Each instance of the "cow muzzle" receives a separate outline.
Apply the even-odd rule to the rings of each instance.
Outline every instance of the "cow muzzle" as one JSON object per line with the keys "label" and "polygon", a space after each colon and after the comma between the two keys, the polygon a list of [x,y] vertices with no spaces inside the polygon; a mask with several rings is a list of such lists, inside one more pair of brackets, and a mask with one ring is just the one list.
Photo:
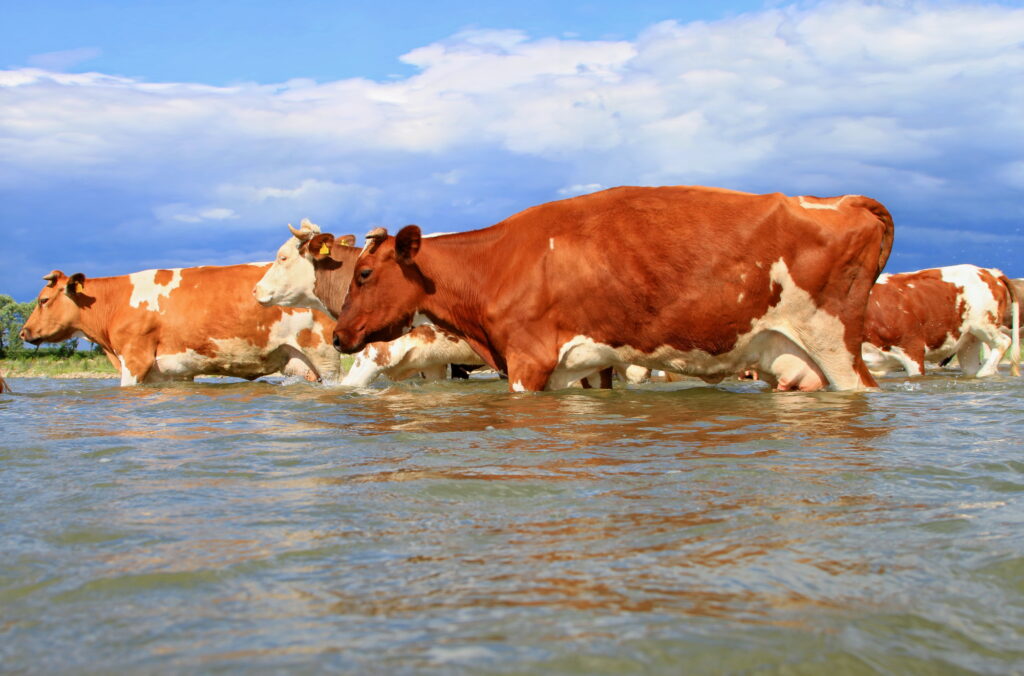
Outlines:
{"label": "cow muzzle", "polygon": [[365,340],[360,337],[362,331],[352,331],[335,329],[333,333],[333,346],[338,352],[348,354],[359,352],[365,345]]}

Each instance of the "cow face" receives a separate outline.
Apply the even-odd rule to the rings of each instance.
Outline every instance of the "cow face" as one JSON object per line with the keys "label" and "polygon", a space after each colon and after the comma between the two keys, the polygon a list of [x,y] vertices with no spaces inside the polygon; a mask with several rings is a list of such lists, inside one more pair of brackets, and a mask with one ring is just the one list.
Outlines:
{"label": "cow face", "polygon": [[70,339],[80,330],[79,323],[82,308],[91,304],[92,298],[87,294],[85,286],[85,276],[80,272],[69,277],[59,270],[55,270],[42,278],[48,282],[37,297],[37,304],[20,333],[22,340],[37,345],[43,342],[59,342]]}
{"label": "cow face", "polygon": [[[280,247],[274,262],[253,289],[253,295],[259,303],[266,306],[275,305],[303,308],[313,308],[326,312],[330,312],[316,293],[316,276],[317,264],[329,258],[335,242],[333,235],[320,233],[319,227],[304,219],[299,230],[289,226],[293,236]],[[337,240],[337,244],[352,246],[356,237],[349,235]]]}
{"label": "cow face", "polygon": [[414,260],[420,249],[421,235],[417,225],[405,226],[394,238],[389,237],[385,229],[379,228],[368,234],[365,249],[355,263],[355,272],[334,331],[334,345],[339,351],[349,353],[358,352],[369,342],[393,340],[407,331],[430,286]]}

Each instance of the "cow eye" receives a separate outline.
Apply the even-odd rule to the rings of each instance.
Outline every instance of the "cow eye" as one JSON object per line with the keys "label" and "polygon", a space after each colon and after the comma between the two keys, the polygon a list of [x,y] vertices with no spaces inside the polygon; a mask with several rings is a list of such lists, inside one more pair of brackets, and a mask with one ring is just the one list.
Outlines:
{"label": "cow eye", "polygon": [[359,274],[361,281],[365,281],[370,277],[372,273],[372,269],[368,268],[361,270]]}
{"label": "cow eye", "polygon": [[38,304],[41,306],[45,305],[48,300],[47,298],[41,298],[43,299],[39,299]]}

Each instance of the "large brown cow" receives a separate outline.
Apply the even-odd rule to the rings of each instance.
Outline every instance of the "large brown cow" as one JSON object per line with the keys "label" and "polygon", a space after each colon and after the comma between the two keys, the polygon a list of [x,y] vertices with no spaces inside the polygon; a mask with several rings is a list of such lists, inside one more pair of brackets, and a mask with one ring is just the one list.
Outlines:
{"label": "large brown cow", "polygon": [[39,294],[37,306],[22,329],[21,337],[29,343],[58,342],[80,335],[99,345],[121,375],[121,385],[172,380],[190,380],[197,375],[225,375],[251,379],[279,371],[312,379],[336,379],[340,373],[340,359],[330,346],[331,317],[315,311],[260,306],[253,298],[250,290],[270,264],[249,264],[144,271],[122,276],[87,279],[80,272],[69,277],[57,270],[43,277],[48,283]]}
{"label": "large brown cow", "polygon": [[[995,375],[1000,361],[1013,340],[1001,331],[1005,315],[1009,319],[1013,336],[1019,332],[1019,307],[1011,282],[1000,270],[979,268],[972,265],[958,265],[905,273],[881,275],[871,292],[865,322],[863,356],[871,371],[882,372],[903,368],[910,377],[924,374],[925,362],[942,362],[955,354],[965,375],[983,377]],[[982,343],[990,349],[984,364],[979,361],[979,347]],[[1016,347],[1011,354],[1011,371],[1018,376]]]}
{"label": "large brown cow", "polygon": [[437,324],[460,335],[494,367],[507,372],[512,390],[557,389],[599,367],[633,364],[699,376],[711,383],[752,368],[779,389],[862,389],[876,386],[861,357],[863,319],[868,295],[891,250],[893,227],[890,213],[874,199],[852,195],[827,199],[747,194],[718,188],[684,187],[622,187],[530,208],[486,229],[422,240],[418,226],[407,226],[392,238],[381,228],[369,234],[335,331],[335,346],[346,352],[358,351],[369,341],[393,338],[406,328],[415,312],[423,312]]}

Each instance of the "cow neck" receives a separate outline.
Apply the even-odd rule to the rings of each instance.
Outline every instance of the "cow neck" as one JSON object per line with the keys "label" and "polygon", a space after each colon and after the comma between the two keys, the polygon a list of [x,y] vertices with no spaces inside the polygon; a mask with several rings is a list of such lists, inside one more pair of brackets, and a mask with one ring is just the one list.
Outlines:
{"label": "cow neck", "polygon": [[340,254],[341,260],[328,259],[314,262],[314,294],[328,310],[334,319],[339,315],[347,294],[354,271],[355,262],[359,254],[359,250],[352,247],[345,247],[351,250]]}
{"label": "cow neck", "polygon": [[84,295],[92,300],[92,304],[81,306],[80,319],[75,328],[83,333],[88,340],[99,345],[106,350],[115,351],[111,343],[110,328],[119,310],[129,306],[131,284],[127,276],[92,278],[86,280]]}
{"label": "cow neck", "polygon": [[425,295],[421,310],[436,323],[463,336],[477,347],[489,345],[485,321],[485,298],[488,293],[484,277],[486,272],[480,265],[494,266],[502,259],[494,254],[494,245],[502,233],[495,230],[499,225],[487,229],[423,239],[420,250],[415,259],[421,273],[434,292]]}

